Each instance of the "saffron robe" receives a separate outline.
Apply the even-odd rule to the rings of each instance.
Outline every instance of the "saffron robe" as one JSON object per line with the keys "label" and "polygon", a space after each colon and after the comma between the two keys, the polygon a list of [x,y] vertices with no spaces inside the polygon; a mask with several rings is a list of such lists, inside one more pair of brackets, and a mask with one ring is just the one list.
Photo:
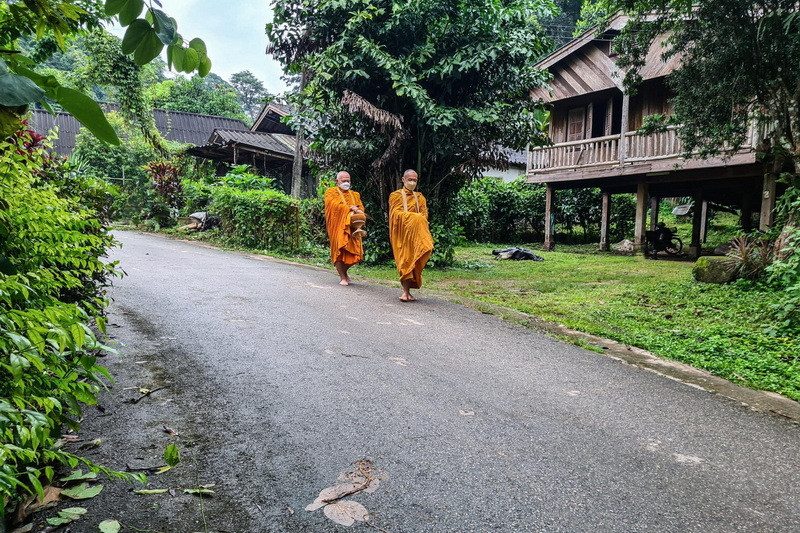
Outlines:
{"label": "saffron robe", "polygon": [[[420,288],[422,284],[422,271],[430,257],[433,249],[433,239],[429,229],[427,206],[425,198],[421,193],[400,189],[390,194],[389,201],[389,228],[390,240],[398,272],[400,277],[400,281],[411,280],[410,288]],[[405,192],[405,205],[403,196]]]}
{"label": "saffron robe", "polygon": [[353,238],[350,223],[351,205],[356,205],[363,213],[364,209],[359,193],[352,191],[342,191],[337,187],[331,187],[325,191],[324,196],[326,227],[330,242],[331,259],[333,263],[340,261],[347,265],[352,265],[361,261],[363,257],[362,238]]}

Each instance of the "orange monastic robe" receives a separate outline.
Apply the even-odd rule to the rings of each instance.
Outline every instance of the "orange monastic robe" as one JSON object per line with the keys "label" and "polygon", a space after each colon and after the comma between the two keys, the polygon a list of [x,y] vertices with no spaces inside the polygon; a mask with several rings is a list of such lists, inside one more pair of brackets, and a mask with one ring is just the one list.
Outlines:
{"label": "orange monastic robe", "polygon": [[362,238],[352,238],[349,217],[351,211],[350,206],[354,205],[364,212],[364,208],[359,193],[352,191],[341,191],[338,186],[327,189],[324,196],[325,208],[326,227],[330,242],[331,259],[333,263],[340,261],[348,265],[356,264],[362,260],[363,255]]}
{"label": "orange monastic robe", "polygon": [[422,284],[422,270],[429,259],[433,248],[433,239],[429,229],[427,207],[426,201],[423,195],[417,192],[401,189],[390,194],[389,201],[389,222],[390,240],[397,268],[401,281],[411,280],[411,288],[420,288]]}

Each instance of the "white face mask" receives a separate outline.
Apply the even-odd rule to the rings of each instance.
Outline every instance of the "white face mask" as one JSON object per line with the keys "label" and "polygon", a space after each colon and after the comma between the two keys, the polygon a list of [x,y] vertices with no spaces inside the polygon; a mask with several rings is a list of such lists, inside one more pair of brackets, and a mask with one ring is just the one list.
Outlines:
{"label": "white face mask", "polygon": [[417,181],[406,181],[404,185],[406,189],[408,189],[410,191],[414,191],[417,185]]}
{"label": "white face mask", "polygon": [[339,186],[342,190],[346,191],[350,189],[350,183],[348,182],[342,182],[344,183],[340,183]]}

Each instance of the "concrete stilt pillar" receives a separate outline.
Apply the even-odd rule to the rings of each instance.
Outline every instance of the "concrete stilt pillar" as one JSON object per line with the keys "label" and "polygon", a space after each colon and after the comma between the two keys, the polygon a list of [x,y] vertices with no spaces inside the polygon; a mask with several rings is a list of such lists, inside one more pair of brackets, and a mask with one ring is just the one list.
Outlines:
{"label": "concrete stilt pillar", "polygon": [[652,231],[656,230],[657,224],[659,217],[660,198],[651,195],[650,200],[650,230]]}

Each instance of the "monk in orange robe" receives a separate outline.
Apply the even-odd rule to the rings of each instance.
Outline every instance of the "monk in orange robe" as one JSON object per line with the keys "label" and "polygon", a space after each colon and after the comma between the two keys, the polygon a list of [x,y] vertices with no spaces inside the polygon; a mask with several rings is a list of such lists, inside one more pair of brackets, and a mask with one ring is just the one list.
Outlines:
{"label": "monk in orange robe", "polygon": [[352,281],[348,274],[349,268],[363,259],[362,231],[352,231],[350,218],[353,213],[364,213],[364,207],[358,192],[350,190],[351,178],[348,172],[342,171],[337,174],[336,181],[337,186],[326,189],[324,196],[326,227],[330,242],[331,259],[340,277],[340,285],[347,286]]}
{"label": "monk in orange robe", "polygon": [[419,289],[422,284],[422,272],[433,251],[433,240],[429,228],[426,198],[420,193],[415,191],[418,181],[418,174],[413,170],[406,170],[402,178],[403,188],[391,193],[389,199],[389,224],[390,240],[402,288],[401,301],[406,302],[417,300],[410,294],[410,289]]}

